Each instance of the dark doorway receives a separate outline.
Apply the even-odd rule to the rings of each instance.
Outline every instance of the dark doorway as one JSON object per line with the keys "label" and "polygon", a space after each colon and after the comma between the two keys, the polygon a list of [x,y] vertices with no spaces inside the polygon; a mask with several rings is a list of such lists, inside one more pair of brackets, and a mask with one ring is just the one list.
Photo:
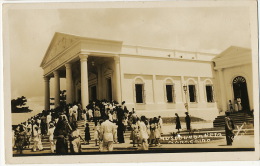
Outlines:
{"label": "dark doorway", "polygon": [[246,79],[244,77],[240,76],[239,76],[235,78],[234,77],[233,84],[234,99],[235,101],[238,97],[239,98],[241,99],[241,103],[243,110],[248,109],[246,110],[250,109],[249,105],[249,101],[247,87]]}
{"label": "dark doorway", "polygon": [[97,91],[96,86],[92,86],[91,89],[91,100],[95,101],[97,98]]}
{"label": "dark doorway", "polygon": [[111,78],[107,78],[106,81],[107,79],[106,83],[107,81],[107,100],[112,101],[112,85]]}

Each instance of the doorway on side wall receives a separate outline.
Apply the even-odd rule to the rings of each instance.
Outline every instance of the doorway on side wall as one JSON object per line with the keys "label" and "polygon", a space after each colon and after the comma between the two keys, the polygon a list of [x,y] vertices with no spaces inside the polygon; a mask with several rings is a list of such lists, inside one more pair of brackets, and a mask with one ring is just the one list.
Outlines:
{"label": "doorway on side wall", "polygon": [[233,79],[233,87],[234,99],[235,101],[238,97],[239,98],[241,99],[241,103],[243,110],[248,110],[250,109],[249,102],[247,86],[247,83],[245,78],[241,76],[238,76]]}

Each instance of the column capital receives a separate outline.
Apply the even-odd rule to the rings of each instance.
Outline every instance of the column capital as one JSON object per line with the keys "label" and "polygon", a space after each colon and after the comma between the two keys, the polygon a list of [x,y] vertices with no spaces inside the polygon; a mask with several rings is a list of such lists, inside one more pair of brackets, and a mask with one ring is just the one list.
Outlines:
{"label": "column capital", "polygon": [[79,55],[80,61],[87,61],[89,55],[87,54],[81,54]]}
{"label": "column capital", "polygon": [[113,57],[115,62],[118,63],[120,61],[120,57],[119,56],[115,56]]}
{"label": "column capital", "polygon": [[66,69],[70,69],[71,68],[71,64],[70,63],[66,63],[65,65]]}
{"label": "column capital", "polygon": [[219,72],[221,72],[225,69],[221,68],[218,68],[217,71]]}
{"label": "column capital", "polygon": [[55,71],[53,71],[54,76],[59,76],[59,71],[57,70]]}
{"label": "column capital", "polygon": [[43,77],[45,82],[49,82],[50,81],[50,77],[49,76],[45,76]]}

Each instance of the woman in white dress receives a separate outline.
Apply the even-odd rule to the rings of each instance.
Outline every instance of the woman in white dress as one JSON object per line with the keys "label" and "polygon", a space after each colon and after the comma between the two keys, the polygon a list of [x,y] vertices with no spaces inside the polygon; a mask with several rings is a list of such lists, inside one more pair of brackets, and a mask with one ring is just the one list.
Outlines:
{"label": "woman in white dress", "polygon": [[48,132],[50,145],[51,151],[51,153],[54,153],[55,148],[54,133],[55,127],[53,123],[50,123],[49,126]]}
{"label": "woman in white dress", "polygon": [[87,120],[91,121],[93,118],[93,113],[92,109],[89,109],[88,111],[89,119]]}
{"label": "woman in white dress", "polygon": [[141,120],[139,124],[140,134],[141,146],[141,150],[148,150],[149,146],[148,144],[148,140],[149,136],[148,138],[147,127],[145,123],[146,119],[146,118],[145,116],[141,116]]}

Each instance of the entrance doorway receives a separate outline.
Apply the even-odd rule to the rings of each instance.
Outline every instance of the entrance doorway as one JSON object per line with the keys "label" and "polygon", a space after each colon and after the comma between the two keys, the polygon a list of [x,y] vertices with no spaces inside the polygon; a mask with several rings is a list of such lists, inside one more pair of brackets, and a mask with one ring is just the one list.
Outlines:
{"label": "entrance doorway", "polygon": [[97,100],[97,90],[96,86],[92,86],[91,89],[91,93],[90,91],[91,97],[92,102],[93,101]]}
{"label": "entrance doorway", "polygon": [[111,78],[107,78],[106,80],[107,88],[106,87],[107,91],[107,99],[108,101],[112,101],[112,83]]}
{"label": "entrance doorway", "polygon": [[238,76],[234,78],[233,83],[234,100],[237,100],[235,99],[240,98],[241,100],[241,104],[244,111],[246,108],[246,110],[250,109],[249,105],[249,101],[247,87],[246,79],[245,78],[241,76]]}

